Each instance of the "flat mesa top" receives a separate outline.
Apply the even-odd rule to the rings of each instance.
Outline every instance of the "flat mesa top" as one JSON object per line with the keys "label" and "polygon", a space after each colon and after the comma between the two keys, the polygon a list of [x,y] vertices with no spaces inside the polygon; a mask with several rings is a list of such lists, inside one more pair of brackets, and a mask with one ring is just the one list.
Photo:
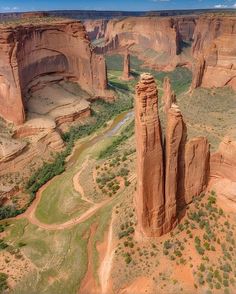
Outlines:
{"label": "flat mesa top", "polygon": [[13,28],[21,26],[27,26],[36,25],[34,26],[40,25],[61,24],[75,22],[81,22],[78,20],[76,20],[58,17],[47,16],[43,17],[31,17],[25,18],[27,17],[14,19],[4,20],[0,21],[0,28]]}

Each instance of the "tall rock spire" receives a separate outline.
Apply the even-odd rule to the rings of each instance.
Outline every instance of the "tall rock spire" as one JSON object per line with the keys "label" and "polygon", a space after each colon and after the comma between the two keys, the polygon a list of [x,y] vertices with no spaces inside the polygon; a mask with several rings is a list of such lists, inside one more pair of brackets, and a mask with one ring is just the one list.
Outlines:
{"label": "tall rock spire", "polygon": [[147,236],[159,236],[163,234],[164,214],[164,182],[163,159],[163,154],[161,136],[161,128],[158,113],[158,94],[154,78],[149,74],[141,74],[140,80],[136,87],[135,121],[137,150],[137,177],[138,181],[137,185],[136,202],[136,207],[138,219],[138,230],[143,234]]}
{"label": "tall rock spire", "polygon": [[140,80],[136,87],[135,116],[135,129],[137,148],[137,191],[135,197],[135,203],[138,222],[137,229],[142,235],[153,237],[157,237],[170,231],[174,228],[178,221],[177,209],[189,204],[192,200],[193,196],[199,195],[205,188],[208,180],[209,158],[209,144],[206,138],[195,138],[186,143],[186,127],[183,121],[182,115],[177,105],[172,103],[167,112],[167,119],[165,152],[162,145],[161,128],[158,113],[158,94],[154,78],[149,74],[146,73],[141,75]]}
{"label": "tall rock spire", "polygon": [[124,55],[123,71],[122,79],[127,81],[131,79],[132,79],[132,77],[130,71],[130,54],[128,52],[128,50],[127,50]]}
{"label": "tall rock spire", "polygon": [[165,77],[163,83],[163,94],[162,98],[164,106],[164,112],[167,114],[172,104],[172,103],[176,103],[176,96],[174,92],[173,90],[172,92],[171,83],[169,77]]}
{"label": "tall rock spire", "polygon": [[166,141],[166,146],[165,155],[166,159],[165,174],[165,220],[164,231],[169,232],[177,223],[177,207],[176,203],[177,195],[177,189],[179,172],[179,168],[178,164],[180,143],[181,143],[183,132],[183,120],[181,112],[176,104],[172,104],[170,109],[168,111],[167,118]]}

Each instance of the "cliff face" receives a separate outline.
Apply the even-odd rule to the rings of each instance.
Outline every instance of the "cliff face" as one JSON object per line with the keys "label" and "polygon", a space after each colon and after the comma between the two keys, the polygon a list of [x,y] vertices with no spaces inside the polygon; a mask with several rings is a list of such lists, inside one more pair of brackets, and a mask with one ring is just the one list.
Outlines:
{"label": "cliff face", "polygon": [[184,196],[184,200],[186,204],[190,203],[194,197],[198,196],[206,187],[208,182],[209,174],[209,157],[210,153],[209,148],[209,143],[205,137],[199,137],[190,140],[185,147],[185,174],[184,181],[185,179],[184,189],[182,193]]}
{"label": "cliff face", "polygon": [[107,28],[108,20],[104,19],[98,19],[94,20],[86,20],[83,22],[89,37],[89,38],[91,41],[99,39],[104,38],[106,29]]}
{"label": "cliff face", "polygon": [[212,154],[211,157],[210,171],[210,175],[212,179],[226,178],[232,181],[236,182],[236,141],[227,137],[221,142],[221,143],[217,152]]}
{"label": "cliff face", "polygon": [[200,86],[209,88],[216,87],[222,87],[226,85],[229,85],[236,89],[236,17],[214,17],[206,16],[204,17],[200,17],[196,26],[193,37],[194,41],[192,47],[192,52],[197,64],[193,72],[193,83],[192,88]]}
{"label": "cliff face", "polygon": [[225,137],[221,143],[217,152],[211,155],[210,164],[210,177],[209,190],[214,190],[218,196],[223,197],[223,202],[229,201],[228,206],[233,208],[235,206],[236,198],[236,142],[234,138]]}
{"label": "cliff face", "polygon": [[209,162],[209,144],[206,138],[195,138],[186,143],[186,128],[180,110],[176,104],[172,104],[167,112],[167,125],[165,137],[165,149],[164,149],[161,136],[161,129],[158,114],[158,95],[154,79],[150,74],[142,74],[136,89],[135,114],[135,126],[137,154],[137,191],[135,197],[135,202],[138,222],[137,229],[140,233],[146,236],[159,236],[172,230],[178,222],[178,208],[191,202],[194,196],[197,196],[205,189],[208,182]]}
{"label": "cliff face", "polygon": [[0,62],[0,101],[1,105],[0,114],[4,118],[20,125],[24,120],[24,103],[23,98],[31,89],[37,83],[37,79],[48,74],[62,76],[66,79],[70,79],[79,83],[83,89],[95,96],[104,96],[107,84],[105,60],[100,56],[96,56],[91,49],[89,40],[82,24],[77,21],[64,21],[38,25],[28,25],[13,27],[1,27],[0,50],[1,61]]}
{"label": "cliff face", "polygon": [[[139,18],[135,17],[131,17],[120,20],[112,20],[108,23],[106,32],[105,37],[105,50],[108,51],[114,50],[121,51],[128,47],[130,51],[136,53],[141,57],[145,51],[151,55],[153,51],[161,55],[162,55],[163,63],[158,65],[164,67],[168,65],[172,62],[179,50],[178,36],[176,23],[170,18],[165,18],[145,17]],[[168,58],[169,62],[166,62]]]}
{"label": "cliff face", "polygon": [[[177,66],[187,66],[193,70],[193,78],[192,89],[201,86],[208,88],[217,87],[221,87],[228,85],[236,89],[236,17],[230,16],[216,16],[207,15],[203,16],[171,17],[130,17],[118,20],[109,20],[105,34],[105,47],[96,49],[99,52],[123,52],[125,48],[129,48],[130,53],[138,55],[140,59],[144,60],[145,64],[153,68],[164,70],[172,70]],[[214,74],[217,70],[217,75]]]}

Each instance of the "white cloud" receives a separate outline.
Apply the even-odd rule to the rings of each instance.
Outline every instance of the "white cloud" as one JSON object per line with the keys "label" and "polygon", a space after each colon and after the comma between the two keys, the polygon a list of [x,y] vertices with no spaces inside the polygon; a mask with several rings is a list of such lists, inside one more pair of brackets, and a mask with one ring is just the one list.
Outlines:
{"label": "white cloud", "polygon": [[18,9],[20,8],[16,6],[12,7],[4,6],[6,7],[1,7],[0,10],[6,12],[12,12],[20,10]]}
{"label": "white cloud", "polygon": [[218,4],[213,7],[215,8],[220,8],[218,9],[223,8],[227,8],[228,6],[224,4]]}
{"label": "white cloud", "polygon": [[235,8],[236,8],[236,2],[235,5],[234,3],[232,7]]}

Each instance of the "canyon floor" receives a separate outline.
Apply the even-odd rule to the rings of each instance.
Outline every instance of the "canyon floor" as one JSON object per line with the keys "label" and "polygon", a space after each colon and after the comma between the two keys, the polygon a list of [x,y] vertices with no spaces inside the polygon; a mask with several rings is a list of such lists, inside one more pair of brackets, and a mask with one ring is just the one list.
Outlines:
{"label": "canyon floor", "polygon": [[[99,293],[105,294],[178,293],[235,293],[236,283],[235,242],[236,232],[235,203],[210,190],[196,198],[179,216],[179,225],[169,234],[157,239],[140,239],[134,232],[136,221],[133,200],[136,185],[133,111],[131,109],[118,115],[90,135],[78,140],[71,155],[67,159],[66,170],[60,175],[55,177],[41,188],[37,193],[36,198],[26,212],[14,218],[0,222],[0,272],[8,275],[9,292],[14,294],[43,293],[55,294],[74,293],[88,294]],[[212,149],[216,150],[220,141],[228,133],[232,133],[236,126],[235,115],[235,93],[228,88],[211,90],[197,89],[191,95],[188,91],[191,81],[191,74],[188,69],[179,68],[169,73],[157,72],[142,68],[141,62],[135,57],[131,57],[131,67],[135,79],[128,82],[121,81],[122,61],[120,55],[107,56],[107,62],[110,88],[117,91],[118,103],[132,102],[135,84],[141,71],[151,71],[157,82],[159,89],[159,98],[162,94],[162,81],[164,76],[170,76],[173,88],[176,92],[178,104],[188,125],[189,137],[207,134]],[[160,97],[160,115],[162,124],[166,125]],[[101,106],[97,105],[96,111],[105,111]]]}

